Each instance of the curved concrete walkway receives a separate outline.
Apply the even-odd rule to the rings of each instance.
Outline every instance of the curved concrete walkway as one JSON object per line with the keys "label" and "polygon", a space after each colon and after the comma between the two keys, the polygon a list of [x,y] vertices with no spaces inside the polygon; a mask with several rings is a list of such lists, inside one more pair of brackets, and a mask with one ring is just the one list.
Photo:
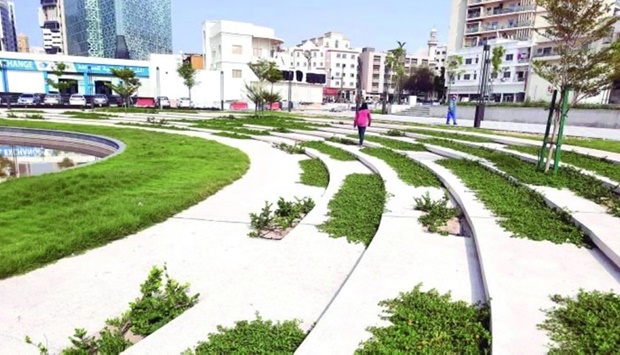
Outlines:
{"label": "curved concrete walkway", "polygon": [[548,309],[554,306],[548,297],[555,294],[574,295],[579,289],[608,291],[612,288],[616,292],[620,291],[620,271],[598,250],[589,250],[571,245],[557,245],[550,242],[539,242],[526,239],[512,238],[510,234],[498,225],[495,217],[451,171],[431,161],[418,160],[434,172],[457,199],[464,210],[475,236],[475,241],[485,286],[491,305],[491,318],[493,337],[492,352],[498,354],[537,354],[545,352],[548,339],[544,332],[535,327],[544,320],[545,315],[541,309]]}
{"label": "curved concrete walkway", "polygon": [[[404,184],[390,167],[379,159],[361,153],[355,148],[327,143],[349,151],[376,168],[383,178],[389,196],[379,229],[363,257],[332,303],[296,352],[300,355],[331,354],[352,354],[362,341],[370,337],[366,327],[387,325],[380,318],[382,310],[378,303],[383,300],[397,297],[399,293],[412,290],[417,284],[422,283],[425,290],[436,288],[442,293],[450,291],[455,299],[474,302],[485,298],[476,254],[471,238],[446,237],[424,233],[418,221],[421,213],[413,210],[413,198],[424,195],[428,191],[437,198],[444,193],[439,189],[421,187],[415,188]],[[428,153],[418,153],[418,158],[432,160],[437,158]]]}
{"label": "curved concrete walkway", "polygon": [[[302,157],[287,154],[261,142],[229,139],[197,132],[170,131],[174,133],[212,139],[240,148],[251,157],[251,168],[244,177],[201,203],[167,221],[136,234],[75,257],[63,259],[50,266],[0,282],[0,349],[7,354],[37,354],[37,349],[23,342],[27,334],[36,342],[41,340],[54,353],[69,345],[68,338],[76,327],[82,327],[92,334],[102,329],[106,319],[120,315],[139,294],[139,284],[143,282],[152,266],[167,263],[170,275],[180,281],[192,283],[191,292],[201,292],[201,300],[196,309],[211,309],[208,323],[202,317],[198,323],[185,325],[194,331],[175,335],[174,340],[158,345],[156,353],[162,353],[164,344],[172,352],[179,352],[201,340],[219,324],[230,325],[236,320],[252,318],[257,310],[272,319],[302,318],[305,330],[316,320],[347,276],[363,251],[362,247],[321,235],[313,225],[301,226],[281,242],[247,238],[250,212],[259,211],[266,199],[275,202],[279,196],[287,198],[310,196],[318,202],[325,190],[305,186],[298,183],[300,171],[298,162]],[[348,166],[344,170],[355,170]]]}

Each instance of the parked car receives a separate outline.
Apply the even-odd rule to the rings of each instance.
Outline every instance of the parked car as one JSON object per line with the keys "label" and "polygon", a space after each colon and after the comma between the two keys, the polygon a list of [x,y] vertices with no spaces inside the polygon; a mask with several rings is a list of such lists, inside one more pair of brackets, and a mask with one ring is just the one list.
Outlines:
{"label": "parked car", "polygon": [[17,101],[18,106],[19,105],[37,105],[41,104],[41,98],[36,94],[31,94],[25,93],[20,95]]}
{"label": "parked car", "polygon": [[102,106],[108,106],[109,102],[108,97],[104,94],[96,94],[93,99],[94,100],[94,104],[101,107]]}
{"label": "parked car", "polygon": [[111,106],[116,106],[120,107],[125,105],[124,104],[123,98],[117,95],[110,95],[108,98],[108,105]]}
{"label": "parked car", "polygon": [[62,102],[61,96],[58,94],[51,93],[49,94],[45,95],[43,103],[46,105],[60,105]]}
{"label": "parked car", "polygon": [[166,108],[170,108],[171,105],[170,102],[169,98],[165,96],[160,96],[156,99],[158,107]]}
{"label": "parked car", "polygon": [[72,94],[69,100],[69,105],[74,106],[86,106],[86,98],[83,96],[85,95],[77,94]]}
{"label": "parked car", "polygon": [[182,108],[192,108],[193,106],[193,105],[190,99],[185,97],[184,98],[180,98],[178,102],[177,107]]}

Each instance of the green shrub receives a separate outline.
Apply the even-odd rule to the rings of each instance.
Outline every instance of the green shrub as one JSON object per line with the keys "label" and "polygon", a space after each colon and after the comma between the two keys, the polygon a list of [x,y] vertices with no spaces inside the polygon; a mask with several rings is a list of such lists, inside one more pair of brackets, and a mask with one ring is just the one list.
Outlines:
{"label": "green shrub", "polygon": [[[339,137],[335,137],[335,136],[327,139],[325,140],[332,142],[340,144],[354,146],[358,145],[358,142],[354,141],[350,139]],[[355,136],[354,136],[355,138],[357,137]]]}
{"label": "green shrub", "polygon": [[401,180],[407,184],[417,187],[441,187],[440,181],[436,178],[434,174],[425,167],[403,154],[391,150],[386,148],[365,148],[361,152],[379,158],[395,170]]}
{"label": "green shrub", "polygon": [[417,285],[412,292],[402,293],[398,298],[380,302],[380,305],[387,308],[382,318],[392,324],[384,328],[378,327],[369,327],[373,337],[362,344],[355,353],[359,355],[392,354],[486,354],[490,352],[491,334],[489,330],[490,315],[488,306],[480,304],[470,305],[462,301],[452,301],[450,293],[441,295],[434,289],[424,293],[420,289],[422,285]]}
{"label": "green shrub", "polygon": [[287,201],[280,197],[277,203],[277,209],[272,211],[272,204],[266,201],[264,206],[260,213],[251,213],[250,216],[252,231],[247,234],[251,237],[261,237],[270,232],[276,232],[281,235],[289,228],[296,224],[315,207],[315,202],[310,198],[296,199],[296,201]]}
{"label": "green shrub", "polygon": [[301,146],[297,144],[293,145],[291,145],[284,143],[273,143],[273,147],[288,153],[289,154],[305,154],[305,149]]}
{"label": "green shrub", "polygon": [[607,355],[618,354],[620,347],[620,295],[611,292],[607,293],[596,291],[587,292],[581,289],[575,298],[554,295],[550,298],[558,306],[545,311],[547,318],[543,323],[539,325],[539,329],[546,330],[553,343],[550,347],[549,354],[596,354]]}
{"label": "green shrub", "polygon": [[446,132],[440,131],[436,131],[424,129],[406,129],[406,132],[409,132],[433,137],[465,141],[481,143],[491,143],[495,142],[492,139],[488,138],[471,135],[459,133]]}
{"label": "green shrub", "polygon": [[386,134],[387,136],[398,137],[404,137],[406,133],[400,130],[394,129],[390,129]]}
{"label": "green shrub", "polygon": [[324,142],[318,141],[307,141],[301,145],[308,148],[314,149],[324,154],[329,155],[333,159],[341,161],[357,161],[356,157],[352,154],[342,149],[329,145]]}
{"label": "green shrub", "polygon": [[287,321],[275,323],[269,320],[265,321],[257,314],[257,319],[252,321],[240,321],[236,322],[234,327],[228,328],[221,326],[217,326],[218,333],[213,333],[208,335],[208,341],[199,343],[194,352],[190,350],[185,354],[208,355],[232,354],[263,355],[268,355],[277,354],[282,355],[289,354],[293,354],[303,341],[306,335],[299,327],[300,321]]}
{"label": "green shrub", "polygon": [[447,222],[451,219],[460,215],[459,209],[457,208],[448,207],[449,197],[445,196],[441,199],[437,201],[432,200],[428,192],[420,198],[414,198],[415,202],[415,209],[427,213],[419,218],[420,223],[425,227],[427,227],[429,232],[434,233],[439,233],[443,235],[448,235],[448,231],[441,228],[445,227]]}
{"label": "green shrub", "polygon": [[213,135],[230,138],[237,139],[248,140],[253,138],[247,135],[230,132],[222,132],[224,131],[220,132],[213,133]]}
{"label": "green shrub", "polygon": [[388,138],[369,135],[365,137],[366,141],[377,143],[389,148],[397,150],[408,151],[426,151],[425,147],[422,144],[407,142],[400,140],[392,139]]}
{"label": "green shrub", "polygon": [[28,114],[24,116],[26,117],[24,118],[29,119],[42,120],[45,118],[40,114]]}
{"label": "green shrub", "polygon": [[342,186],[329,203],[328,220],[317,228],[335,238],[345,237],[349,242],[362,243],[369,245],[379,226],[383,212],[386,198],[386,191],[382,180],[379,176],[372,174],[351,174],[346,177]]}
{"label": "green shrub", "polygon": [[329,181],[329,173],[327,168],[323,162],[319,159],[313,158],[315,159],[308,159],[300,161],[299,163],[302,170],[302,174],[300,180],[301,183],[310,186],[327,188]]}

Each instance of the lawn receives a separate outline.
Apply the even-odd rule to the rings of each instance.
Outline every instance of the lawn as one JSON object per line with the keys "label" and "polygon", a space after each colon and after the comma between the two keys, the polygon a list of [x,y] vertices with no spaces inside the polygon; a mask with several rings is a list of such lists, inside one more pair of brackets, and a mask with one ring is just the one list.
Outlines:
{"label": "lawn", "polygon": [[305,185],[317,187],[327,188],[329,181],[329,173],[327,168],[323,162],[319,159],[316,158],[312,159],[308,159],[300,161],[299,164],[302,170],[302,174],[300,178],[300,182]]}
{"label": "lawn", "polygon": [[314,149],[324,154],[329,155],[333,159],[341,161],[356,161],[357,159],[354,155],[345,150],[333,146],[326,143],[322,141],[309,141],[302,143],[303,147]]}
{"label": "lawn", "polygon": [[77,111],[66,111],[62,114],[72,118],[83,119],[93,119],[104,120],[116,117],[115,115],[101,113],[97,112]]}
{"label": "lawn", "polygon": [[0,125],[65,130],[108,136],[124,142],[128,146],[123,153],[97,164],[53,174],[17,179],[0,184],[0,279],[31,270],[73,254],[82,252],[132,234],[160,222],[201,201],[242,176],[249,167],[249,158],[240,151],[212,141],[166,133],[129,129],[24,121],[10,121]]}

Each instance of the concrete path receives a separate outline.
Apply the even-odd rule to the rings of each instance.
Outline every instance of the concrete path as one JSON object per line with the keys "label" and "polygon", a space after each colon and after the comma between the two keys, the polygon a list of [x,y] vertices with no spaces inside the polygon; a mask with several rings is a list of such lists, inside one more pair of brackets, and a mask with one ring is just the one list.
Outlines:
{"label": "concrete path", "polygon": [[[356,155],[379,171],[384,180],[389,197],[378,231],[363,257],[352,274],[325,313],[295,353],[301,355],[329,354],[338,355],[352,354],[362,341],[371,337],[366,327],[387,325],[380,318],[383,309],[378,305],[380,301],[397,297],[400,292],[410,291],[421,282],[425,290],[435,288],[443,293],[451,291],[454,299],[475,302],[485,298],[481,282],[477,256],[471,238],[446,237],[424,233],[417,220],[421,214],[413,209],[413,198],[421,196],[428,191],[437,198],[443,194],[442,190],[434,188],[414,188],[404,184],[393,170],[382,161],[359,152],[355,147],[338,146]],[[420,159],[436,159],[429,153],[417,153]]]}
{"label": "concrete path", "polygon": [[[616,129],[597,128],[567,125],[565,128],[565,134],[571,136],[595,138],[601,138],[615,140],[620,140],[620,130]],[[546,126],[542,124],[516,123],[509,122],[487,121],[482,121],[481,128],[491,129],[495,130],[534,133],[544,134]],[[373,116],[377,121],[381,120],[384,121],[409,123],[418,123],[442,126],[445,126],[445,119],[441,118],[418,117],[374,114]],[[321,111],[313,111],[308,113],[318,114],[333,117],[336,119],[353,119],[354,112],[332,113]],[[473,127],[473,120],[458,120],[458,125],[466,127]]]}
{"label": "concrete path", "polygon": [[580,289],[620,292],[620,273],[599,250],[589,250],[571,245],[557,245],[550,242],[538,242],[525,239],[511,238],[511,234],[501,229],[493,215],[459,179],[448,170],[431,161],[419,160],[435,172],[454,196],[458,199],[466,214],[475,235],[475,242],[487,293],[491,300],[491,323],[493,333],[492,352],[496,354],[540,354],[545,352],[548,339],[545,333],[537,329],[536,325],[541,323],[546,317],[542,309],[548,309],[554,306],[548,297],[555,294],[574,295]]}
{"label": "concrete path", "polygon": [[[196,323],[181,326],[193,330],[175,334],[175,341],[156,345],[157,353],[168,353],[163,347],[177,353],[203,339],[219,324],[232,325],[235,320],[251,319],[257,310],[269,319],[301,319],[305,330],[317,319],[358,260],[364,248],[321,235],[313,225],[302,225],[281,242],[252,239],[247,237],[250,212],[258,212],[266,200],[275,202],[279,196],[289,198],[309,196],[319,202],[324,190],[298,184],[300,156],[289,155],[261,142],[228,139],[197,132],[174,131],[170,132],[212,139],[240,148],[251,157],[252,163],[249,171],[242,179],[227,187],[205,201],[167,221],[131,236],[75,257],[63,259],[53,265],[0,282],[0,349],[7,354],[37,354],[37,350],[23,341],[26,335],[47,345],[53,353],[70,344],[67,339],[76,327],[82,327],[92,334],[103,328],[106,319],[120,315],[139,294],[139,286],[145,279],[152,266],[167,263],[170,275],[180,281],[192,283],[191,292],[201,292],[201,300],[196,310],[207,308],[212,312]],[[344,172],[335,175],[364,170],[358,162],[338,167]]]}

